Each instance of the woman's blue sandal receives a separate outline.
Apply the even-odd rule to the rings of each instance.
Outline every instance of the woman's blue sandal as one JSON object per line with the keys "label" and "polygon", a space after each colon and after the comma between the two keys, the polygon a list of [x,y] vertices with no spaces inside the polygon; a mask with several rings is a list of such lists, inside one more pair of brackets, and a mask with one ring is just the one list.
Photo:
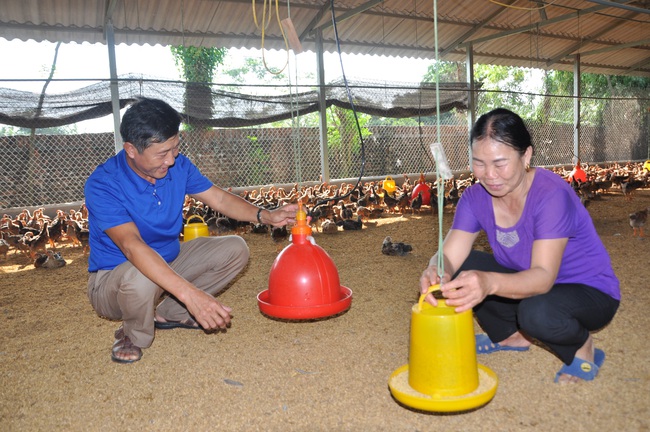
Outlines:
{"label": "woman's blue sandal", "polygon": [[605,361],[605,353],[599,349],[595,349],[594,354],[594,363],[576,357],[570,365],[564,364],[560,370],[556,374],[554,382],[557,383],[559,378],[562,374],[565,374],[577,377],[586,381],[591,381],[598,375],[599,369]]}
{"label": "woman's blue sandal", "polygon": [[507,346],[501,345],[492,341],[486,334],[479,334],[475,336],[476,340],[476,350],[477,354],[488,354],[499,351],[525,351],[529,350],[529,347],[519,347]]}

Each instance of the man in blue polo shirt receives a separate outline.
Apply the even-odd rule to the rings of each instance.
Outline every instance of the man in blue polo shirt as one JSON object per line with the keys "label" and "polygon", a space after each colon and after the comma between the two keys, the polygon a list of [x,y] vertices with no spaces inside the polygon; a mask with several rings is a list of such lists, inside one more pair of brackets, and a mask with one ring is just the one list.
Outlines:
{"label": "man in blue polo shirt", "polygon": [[[167,103],[157,99],[141,98],[132,104],[123,115],[120,131],[124,144],[123,150],[96,168],[85,184],[85,201],[89,216],[90,242],[88,296],[93,307],[100,316],[123,322],[115,333],[111,359],[116,362],[131,363],[142,358],[142,349],[151,346],[155,329],[183,328],[213,330],[226,328],[230,323],[231,309],[213,298],[248,264],[249,251],[245,241],[238,236],[200,237],[182,244],[178,241],[183,222],[183,208],[186,194],[204,203],[216,211],[234,219],[280,226],[295,222],[297,204],[287,205],[270,211],[256,207],[247,201],[212,184],[187,157],[179,153],[179,129],[182,116]],[[156,306],[163,293],[170,294]]]}

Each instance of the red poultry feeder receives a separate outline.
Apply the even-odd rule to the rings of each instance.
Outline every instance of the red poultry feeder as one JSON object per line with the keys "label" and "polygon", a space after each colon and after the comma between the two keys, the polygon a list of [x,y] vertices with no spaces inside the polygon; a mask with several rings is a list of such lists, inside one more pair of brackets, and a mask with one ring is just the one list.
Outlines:
{"label": "red poultry feeder", "polygon": [[411,202],[415,198],[421,193],[422,195],[422,202],[425,206],[430,204],[430,192],[429,187],[426,183],[425,178],[423,174],[421,174],[417,185],[413,188],[411,196]]}
{"label": "red poultry feeder", "polygon": [[349,288],[341,286],[337,269],[330,257],[320,246],[316,245],[311,235],[311,228],[307,222],[305,212],[300,208],[296,217],[296,224],[292,229],[292,243],[283,249],[273,263],[269,277],[269,288],[257,295],[260,311],[272,317],[293,320],[303,320],[321,318],[338,314],[348,309],[352,299],[352,292]]}
{"label": "red poultry feeder", "polygon": [[577,182],[584,183],[587,181],[587,177],[586,172],[582,169],[580,164],[580,160],[578,160],[573,170],[570,172],[569,177],[569,181],[573,181],[572,180]]}

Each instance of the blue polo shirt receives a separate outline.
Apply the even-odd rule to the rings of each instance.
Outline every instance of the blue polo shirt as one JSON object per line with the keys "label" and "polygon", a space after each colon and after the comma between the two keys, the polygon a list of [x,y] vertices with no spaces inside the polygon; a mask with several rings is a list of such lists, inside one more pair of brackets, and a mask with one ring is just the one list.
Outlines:
{"label": "blue polo shirt", "polygon": [[165,177],[152,184],[135,173],[127,163],[124,149],[95,169],[86,182],[84,192],[88,213],[90,237],[89,271],[109,270],[126,261],[126,257],[105,232],[107,229],[129,222],[135,223],[143,240],[169,263],[176,258],[180,250],[179,234],[183,231],[182,209],[186,195],[204,192],[212,186],[212,182],[200,172],[196,166],[183,154],[178,155],[173,166],[169,168]]}

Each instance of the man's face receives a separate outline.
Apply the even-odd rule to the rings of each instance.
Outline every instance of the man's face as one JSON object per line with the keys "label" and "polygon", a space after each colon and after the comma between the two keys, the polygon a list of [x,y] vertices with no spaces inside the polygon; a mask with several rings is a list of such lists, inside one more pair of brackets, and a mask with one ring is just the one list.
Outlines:
{"label": "man's face", "polygon": [[157,179],[161,179],[166,175],[169,168],[174,165],[175,159],[179,153],[180,139],[178,133],[166,141],[161,143],[155,143],[150,146],[141,153],[129,142],[124,142],[124,148],[127,154],[127,160],[130,167],[141,177],[152,183]]}

